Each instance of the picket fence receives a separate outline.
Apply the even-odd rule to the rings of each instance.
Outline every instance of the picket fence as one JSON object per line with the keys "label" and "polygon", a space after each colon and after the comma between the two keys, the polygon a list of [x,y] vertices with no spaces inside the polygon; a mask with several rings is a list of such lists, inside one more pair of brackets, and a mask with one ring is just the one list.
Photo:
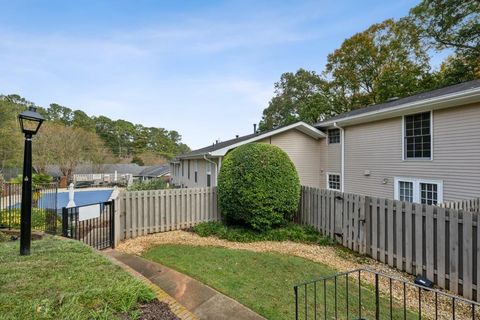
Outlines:
{"label": "picket fence", "polygon": [[120,193],[116,201],[118,208],[118,224],[119,240],[123,240],[153,233],[183,229],[191,227],[201,222],[220,220],[220,212],[217,207],[217,190],[215,186],[214,188],[200,188],[157,190],[147,191],[127,191]]}
{"label": "picket fence", "polygon": [[413,275],[422,275],[432,280],[439,286],[470,299],[480,300],[480,272],[479,268],[480,258],[480,250],[479,213],[467,210],[458,210],[437,206],[432,206],[338,192],[302,186],[302,194],[298,217],[298,222],[316,227],[323,234],[338,239],[344,246]]}

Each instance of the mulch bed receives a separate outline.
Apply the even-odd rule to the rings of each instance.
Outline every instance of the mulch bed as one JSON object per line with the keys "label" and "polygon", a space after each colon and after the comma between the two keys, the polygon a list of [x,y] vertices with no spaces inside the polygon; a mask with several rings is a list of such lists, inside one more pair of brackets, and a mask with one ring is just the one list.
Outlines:
{"label": "mulch bed", "polygon": [[[150,302],[140,305],[138,309],[140,316],[136,320],[181,320],[172,312],[167,304],[156,299]],[[126,313],[116,315],[121,319],[124,320],[129,320],[131,319]]]}
{"label": "mulch bed", "polygon": [[137,320],[181,320],[169,309],[169,305],[156,299],[148,303],[141,305],[139,309],[142,315]]}

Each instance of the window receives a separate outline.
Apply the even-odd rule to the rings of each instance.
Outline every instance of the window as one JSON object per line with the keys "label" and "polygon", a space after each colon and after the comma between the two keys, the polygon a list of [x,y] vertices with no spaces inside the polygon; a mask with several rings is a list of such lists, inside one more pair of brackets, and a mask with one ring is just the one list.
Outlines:
{"label": "window", "polygon": [[212,163],[208,162],[206,164],[206,175],[207,183],[207,187],[210,187],[211,185],[211,164]]}
{"label": "window", "polygon": [[340,129],[330,129],[326,132],[328,132],[328,143],[331,144],[340,143]]}
{"label": "window", "polygon": [[437,184],[425,183],[420,183],[420,191],[421,189],[420,202],[423,204],[432,205],[436,205],[438,202],[438,186]]}
{"label": "window", "polygon": [[436,205],[439,203],[443,202],[443,181],[439,180],[431,180],[411,178],[396,177],[395,180],[394,193],[394,197],[396,200],[419,203],[430,205]]}
{"label": "window", "polygon": [[411,182],[403,181],[399,181],[399,200],[402,201],[413,202],[413,183]]}
{"label": "window", "polygon": [[190,160],[187,160],[187,177],[190,181]]}
{"label": "window", "polygon": [[328,179],[328,189],[337,190],[341,190],[341,188],[340,175],[336,174],[329,174],[327,175]]}
{"label": "window", "polygon": [[182,177],[184,176],[184,162],[182,159],[181,163],[181,167]]}
{"label": "window", "polygon": [[195,160],[195,165],[194,178],[194,182],[197,183],[198,181],[198,160]]}
{"label": "window", "polygon": [[416,114],[405,116],[404,119],[404,159],[431,159],[432,150],[431,149],[432,145],[431,122],[431,116],[430,112]]}

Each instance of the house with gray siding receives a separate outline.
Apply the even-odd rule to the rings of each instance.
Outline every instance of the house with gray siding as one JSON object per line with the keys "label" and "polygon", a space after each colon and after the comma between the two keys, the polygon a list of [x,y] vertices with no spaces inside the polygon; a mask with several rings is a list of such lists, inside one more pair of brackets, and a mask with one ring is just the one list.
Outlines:
{"label": "house with gray siding", "polygon": [[[334,117],[310,126],[302,122],[263,133],[256,133],[210,146],[177,158],[172,165],[172,174],[176,185],[186,187],[216,185],[216,177],[223,156],[230,150],[241,144],[252,142],[272,143],[280,147],[290,156],[296,167],[303,185],[378,197],[430,204],[475,198],[480,196],[480,80],[472,81],[354,110]],[[190,183],[193,171],[202,176],[195,184]]]}

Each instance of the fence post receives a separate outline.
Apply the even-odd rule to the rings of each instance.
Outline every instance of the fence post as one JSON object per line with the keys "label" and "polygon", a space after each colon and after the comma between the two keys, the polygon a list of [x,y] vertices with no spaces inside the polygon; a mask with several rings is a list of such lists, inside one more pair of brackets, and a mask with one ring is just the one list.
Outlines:
{"label": "fence post", "polygon": [[363,254],[372,255],[371,248],[371,198],[365,195],[364,200],[364,211],[363,209],[364,216],[362,220],[364,225],[360,226],[363,228],[364,236],[364,244],[365,246]]}
{"label": "fence post", "polygon": [[62,236],[67,237],[68,237],[68,209],[65,207],[63,207],[62,210]]}
{"label": "fence post", "polygon": [[379,296],[379,277],[378,273],[375,273],[375,319],[380,319],[380,308],[379,303],[380,305]]}

